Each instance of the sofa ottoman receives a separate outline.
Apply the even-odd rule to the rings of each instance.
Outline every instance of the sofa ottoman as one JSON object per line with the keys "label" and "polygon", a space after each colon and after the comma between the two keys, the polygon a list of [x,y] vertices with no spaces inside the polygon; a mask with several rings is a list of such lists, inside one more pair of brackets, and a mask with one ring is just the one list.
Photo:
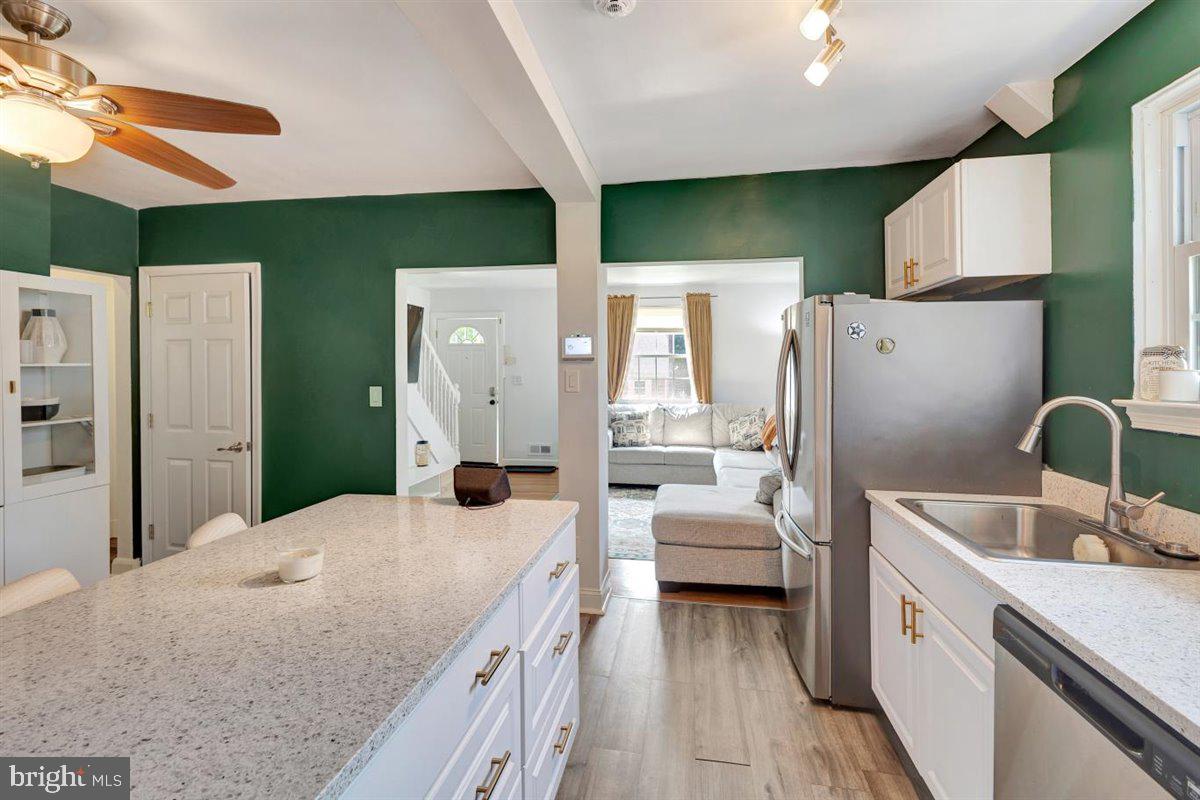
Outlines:
{"label": "sofa ottoman", "polygon": [[655,543],[655,568],[660,590],[677,591],[682,583],[697,583],[775,587],[782,587],[781,545],[775,527],[772,507],[755,501],[756,488],[744,487],[667,484],[659,487],[656,495],[651,527]]}

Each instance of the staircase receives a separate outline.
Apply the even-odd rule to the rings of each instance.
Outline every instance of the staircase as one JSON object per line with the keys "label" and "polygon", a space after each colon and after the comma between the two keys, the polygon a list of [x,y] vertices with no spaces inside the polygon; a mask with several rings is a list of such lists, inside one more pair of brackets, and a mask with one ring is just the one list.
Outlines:
{"label": "staircase", "polygon": [[430,443],[430,464],[425,467],[415,467],[415,457],[410,453],[409,459],[410,469],[409,485],[411,494],[436,494],[440,483],[440,476],[459,462],[459,409],[461,394],[457,386],[451,379],[436,352],[432,341],[422,331],[418,380],[415,384],[408,384],[408,410],[410,443],[422,438]]}

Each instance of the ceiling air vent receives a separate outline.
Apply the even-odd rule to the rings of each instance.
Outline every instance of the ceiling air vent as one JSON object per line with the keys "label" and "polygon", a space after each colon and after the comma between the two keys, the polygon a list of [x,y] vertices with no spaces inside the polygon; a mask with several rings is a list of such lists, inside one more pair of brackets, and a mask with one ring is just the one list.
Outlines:
{"label": "ceiling air vent", "polygon": [[597,11],[605,16],[612,18],[619,18],[627,16],[634,10],[637,0],[595,0],[595,7]]}

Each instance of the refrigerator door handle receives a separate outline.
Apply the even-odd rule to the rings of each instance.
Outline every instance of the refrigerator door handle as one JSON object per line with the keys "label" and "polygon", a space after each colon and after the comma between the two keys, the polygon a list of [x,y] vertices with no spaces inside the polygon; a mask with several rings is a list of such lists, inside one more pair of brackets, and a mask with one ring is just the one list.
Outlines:
{"label": "refrigerator door handle", "polygon": [[798,536],[794,536],[789,529],[795,527],[787,518],[785,511],[781,510],[775,517],[775,526],[782,543],[791,550],[807,560],[812,560],[814,556],[811,544],[803,532],[797,530]]}
{"label": "refrigerator door handle", "polygon": [[[799,442],[800,417],[799,408],[793,421],[792,430],[787,431],[786,400],[787,372],[791,355],[795,352],[795,362],[798,368],[800,355],[799,338],[794,328],[789,327],[785,332],[777,370],[776,403],[776,425],[783,475],[786,480],[791,481],[795,479],[796,453],[793,449]],[[799,395],[798,376],[796,390]]]}

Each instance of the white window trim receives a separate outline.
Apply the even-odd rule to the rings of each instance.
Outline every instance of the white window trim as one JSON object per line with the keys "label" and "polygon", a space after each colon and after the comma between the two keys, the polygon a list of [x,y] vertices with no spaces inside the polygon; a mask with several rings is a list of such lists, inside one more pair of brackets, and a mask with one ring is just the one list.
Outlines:
{"label": "white window trim", "polygon": [[[1138,397],[1138,357],[1143,347],[1173,340],[1183,323],[1176,317],[1187,308],[1177,301],[1189,288],[1177,286],[1178,271],[1174,262],[1172,220],[1168,212],[1172,207],[1169,154],[1172,141],[1171,116],[1195,102],[1200,89],[1200,71],[1199,67],[1132,107],[1132,142],[1134,205],[1133,247],[1134,348],[1133,352],[1134,396]],[[1114,403],[1125,408],[1133,427],[1200,436],[1200,404],[1167,403],[1134,399],[1117,399]]]}

